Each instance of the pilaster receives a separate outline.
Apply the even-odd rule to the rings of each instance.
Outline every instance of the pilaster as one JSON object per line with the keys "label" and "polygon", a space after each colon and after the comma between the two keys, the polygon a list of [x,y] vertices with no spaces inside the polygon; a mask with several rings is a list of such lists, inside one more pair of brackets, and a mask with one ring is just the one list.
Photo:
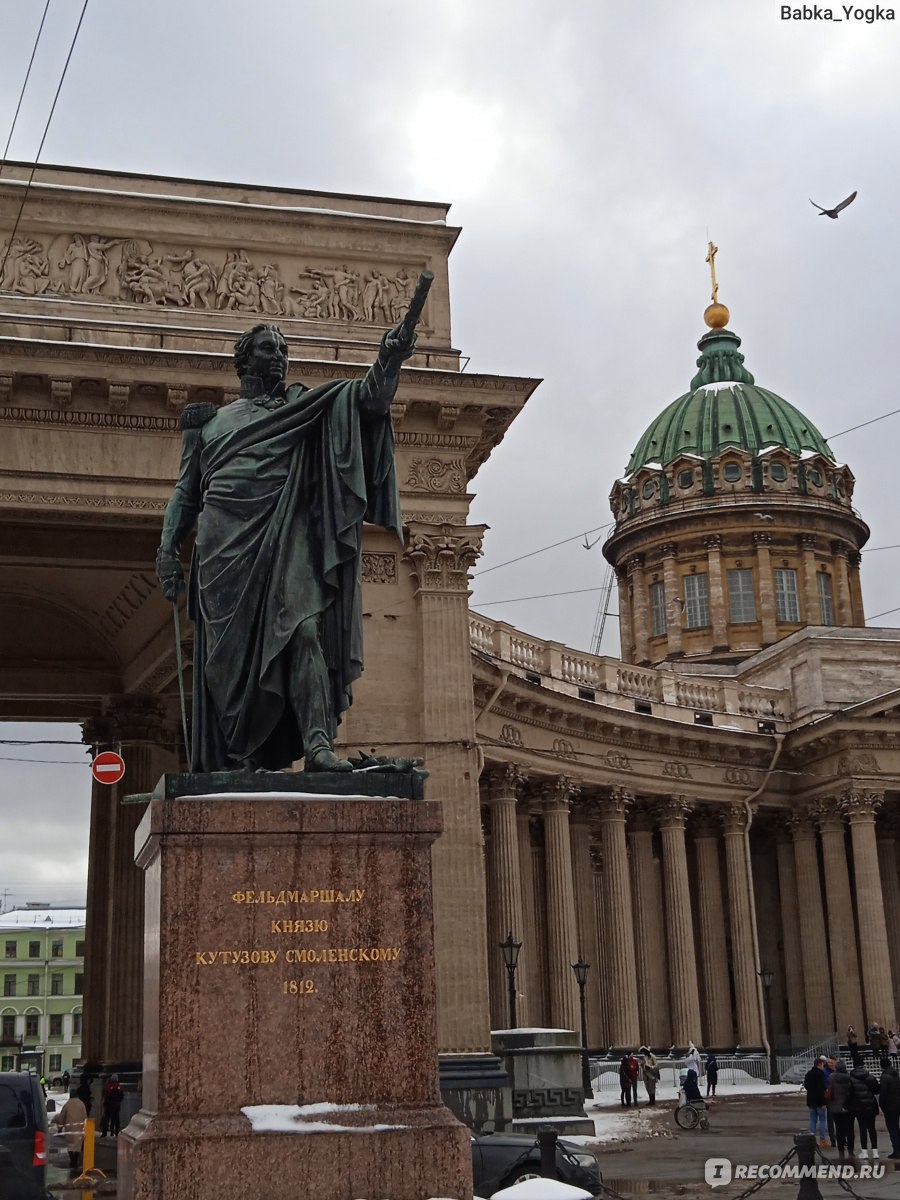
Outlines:
{"label": "pilaster", "polygon": [[[900,828],[900,814],[895,810],[886,815],[883,811],[876,825],[876,836],[885,913],[900,914],[900,877],[898,873],[897,846],[897,833]],[[894,1000],[894,1015],[900,1010],[900,919],[894,919],[888,922],[888,945],[892,976]]]}
{"label": "pilaster", "polygon": [[[673,543],[666,543],[661,548],[661,552],[663,565],[667,620],[667,650],[669,655],[681,654],[682,649],[682,624],[680,608],[676,601],[680,599],[679,581],[676,569],[677,546]],[[674,619],[670,619],[671,612]]]}
{"label": "pilaster", "polygon": [[438,1038],[441,1052],[482,1052],[489,1046],[485,886],[482,865],[482,837],[472,694],[468,604],[468,573],[480,554],[485,526],[431,525],[415,522],[409,524],[405,560],[411,565],[417,586],[418,640],[421,699],[421,739],[425,745],[440,746],[441,752],[429,760],[429,794],[443,803],[444,832],[432,849],[436,942],[443,948],[437,962]]}
{"label": "pilaster", "polygon": [[887,951],[888,941],[875,831],[875,816],[884,801],[884,792],[860,790],[846,791],[841,798],[841,807],[850,824],[854,867],[854,880],[866,1022],[885,1024],[892,1020],[894,1002],[889,957]]}
{"label": "pilaster", "polygon": [[660,802],[657,809],[662,839],[666,929],[669,952],[669,977],[673,1043],[678,1046],[685,1046],[691,1041],[702,1041],[699,999],[685,839],[685,822],[692,806],[685,796],[672,796]]}
{"label": "pilaster", "polygon": [[713,535],[705,539],[708,572],[710,617],[712,630],[712,645],[714,649],[728,646],[727,624],[728,616],[724,591],[721,558],[721,536]]}
{"label": "pilaster", "polygon": [[768,532],[757,532],[752,535],[756,550],[762,642],[763,646],[773,644],[777,639],[774,581],[770,552],[772,537]]}
{"label": "pilaster", "polygon": [[629,559],[627,567],[631,584],[632,606],[632,630],[635,650],[634,657],[637,663],[647,662],[649,655],[649,638],[651,630],[649,615],[649,601],[644,566],[644,556],[640,554]]}
{"label": "pilaster", "polygon": [[808,624],[813,625],[821,624],[816,578],[816,562],[815,558],[816,540],[815,536],[807,534],[800,537],[802,564],[802,575],[804,602],[801,618]]}

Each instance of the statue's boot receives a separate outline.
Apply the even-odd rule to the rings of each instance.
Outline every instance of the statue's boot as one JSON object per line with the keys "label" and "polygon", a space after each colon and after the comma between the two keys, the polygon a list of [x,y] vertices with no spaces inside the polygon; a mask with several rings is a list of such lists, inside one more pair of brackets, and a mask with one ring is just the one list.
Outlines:
{"label": "statue's boot", "polygon": [[308,772],[343,772],[352,771],[352,764],[349,760],[340,758],[327,748],[320,748],[314,750],[306,756],[304,769]]}

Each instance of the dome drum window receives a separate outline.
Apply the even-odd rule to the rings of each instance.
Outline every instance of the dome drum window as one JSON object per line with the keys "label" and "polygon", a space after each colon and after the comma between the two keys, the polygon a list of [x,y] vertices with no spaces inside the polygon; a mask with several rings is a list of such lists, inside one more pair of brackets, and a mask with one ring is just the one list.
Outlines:
{"label": "dome drum window", "polygon": [[681,489],[686,490],[690,489],[693,485],[695,481],[695,473],[693,469],[684,469],[678,473],[678,485]]}
{"label": "dome drum window", "polygon": [[642,495],[645,500],[652,500],[655,494],[656,494],[657,484],[655,479],[649,479],[643,484],[642,491]]}
{"label": "dome drum window", "polygon": [[788,477],[788,471],[786,465],[781,462],[773,462],[769,469],[769,475],[772,481],[780,483],[786,481]]}
{"label": "dome drum window", "polygon": [[742,477],[743,471],[741,464],[733,461],[725,464],[723,468],[722,474],[725,481],[732,483],[739,481]]}

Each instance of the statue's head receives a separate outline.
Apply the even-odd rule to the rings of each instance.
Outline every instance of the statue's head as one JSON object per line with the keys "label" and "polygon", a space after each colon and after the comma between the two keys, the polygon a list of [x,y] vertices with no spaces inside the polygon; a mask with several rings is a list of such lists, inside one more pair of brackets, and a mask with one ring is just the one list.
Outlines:
{"label": "statue's head", "polygon": [[246,375],[255,375],[269,388],[285,380],[288,364],[288,354],[286,342],[278,327],[270,324],[258,324],[241,336],[234,345],[234,362],[236,371],[241,380]]}

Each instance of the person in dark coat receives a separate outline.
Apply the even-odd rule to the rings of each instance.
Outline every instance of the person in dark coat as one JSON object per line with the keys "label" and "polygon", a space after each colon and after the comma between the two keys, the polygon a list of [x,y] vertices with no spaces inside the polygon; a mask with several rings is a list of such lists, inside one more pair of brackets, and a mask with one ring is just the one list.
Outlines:
{"label": "person in dark coat", "polygon": [[638,1102],[637,1089],[638,1080],[640,1072],[640,1065],[636,1056],[631,1052],[627,1057],[628,1070],[631,1088],[631,1103],[636,1106]]}
{"label": "person in dark coat", "polygon": [[120,1131],[120,1113],[124,1096],[124,1092],[116,1074],[112,1074],[104,1088],[103,1095],[103,1108],[100,1135],[117,1137]]}
{"label": "person in dark coat", "polygon": [[850,1106],[859,1127],[860,1141],[860,1159],[869,1158],[868,1146],[871,1146],[871,1158],[878,1158],[876,1127],[875,1123],[878,1112],[878,1099],[879,1085],[877,1080],[868,1072],[862,1066],[850,1072]]}
{"label": "person in dark coat", "polygon": [[692,1068],[687,1071],[682,1088],[686,1103],[704,1109],[708,1108],[700,1093],[697,1072]]}
{"label": "person in dark coat", "polygon": [[717,1060],[714,1054],[710,1053],[707,1059],[705,1072],[706,1074],[706,1097],[715,1097],[718,1078],[718,1065]]}
{"label": "person in dark coat", "polygon": [[821,1057],[816,1059],[813,1065],[806,1074],[803,1085],[806,1092],[806,1103],[809,1110],[809,1132],[818,1138],[820,1146],[825,1147],[830,1145],[827,1135],[827,1118],[825,1104],[825,1096],[826,1086],[823,1068],[825,1060]]}
{"label": "person in dark coat", "polygon": [[85,1107],[87,1115],[90,1116],[92,1104],[91,1078],[87,1075],[82,1074],[76,1094],[77,1098],[81,1100]]}
{"label": "person in dark coat", "polygon": [[883,1069],[879,1087],[879,1104],[885,1119],[886,1128],[892,1144],[892,1152],[887,1156],[892,1159],[900,1159],[900,1075],[894,1067],[889,1065]]}
{"label": "person in dark coat", "polygon": [[624,1106],[631,1106],[631,1078],[629,1062],[629,1055],[625,1054],[621,1059],[619,1068],[620,1088],[620,1104]]}
{"label": "person in dark coat", "polygon": [[828,1088],[830,1095],[827,1102],[829,1111],[834,1123],[839,1162],[843,1162],[848,1157],[853,1158],[855,1144],[854,1123],[854,1116],[850,1106],[851,1083],[844,1060],[837,1060],[830,1078]]}

